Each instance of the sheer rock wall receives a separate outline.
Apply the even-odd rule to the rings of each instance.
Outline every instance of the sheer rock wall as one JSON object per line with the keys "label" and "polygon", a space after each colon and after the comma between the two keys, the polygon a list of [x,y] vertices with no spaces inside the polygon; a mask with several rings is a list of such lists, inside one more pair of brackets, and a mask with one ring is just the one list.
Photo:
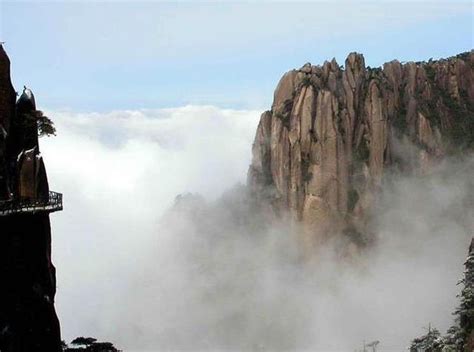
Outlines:
{"label": "sheer rock wall", "polygon": [[[467,52],[448,59],[434,61],[401,63],[395,60],[375,69],[365,66],[364,57],[356,52],[348,55],[343,68],[334,59],[319,66],[305,64],[302,68],[285,73],[278,84],[271,109],[262,114],[252,149],[253,157],[248,174],[248,183],[260,206],[276,217],[288,217],[298,226],[303,225],[304,239],[311,245],[323,241],[332,234],[343,233],[357,240],[368,238],[366,224],[370,210],[387,169],[396,168],[402,172],[423,173],[429,172],[431,166],[446,155],[474,146],[474,52]],[[406,151],[401,147],[407,140],[418,147]]]}
{"label": "sheer rock wall", "polygon": [[[49,213],[23,213],[5,216],[0,216],[0,352],[23,352],[40,351],[57,352],[61,351],[60,328],[54,305],[56,287],[55,270],[51,260],[51,234]],[[23,134],[21,119],[15,108],[16,95],[10,80],[10,60],[0,44],[0,201],[5,201],[12,197],[18,176],[15,164],[19,151],[24,150],[27,139]],[[48,188],[45,172],[39,188],[44,189]]]}

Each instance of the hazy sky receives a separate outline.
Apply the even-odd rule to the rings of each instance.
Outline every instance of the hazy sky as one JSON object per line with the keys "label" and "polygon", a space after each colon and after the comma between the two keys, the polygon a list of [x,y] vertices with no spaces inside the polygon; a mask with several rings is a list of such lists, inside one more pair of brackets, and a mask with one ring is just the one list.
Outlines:
{"label": "hazy sky", "polygon": [[210,104],[222,107],[259,109],[270,105],[273,90],[282,73],[307,62],[320,63],[335,56],[341,65],[348,52],[357,51],[365,53],[367,65],[377,66],[390,59],[417,60],[450,56],[473,48],[473,10],[471,1],[399,2],[380,1],[284,2],[196,2],[70,1],[2,1],[0,5],[0,36],[13,63],[13,79],[17,90],[25,84],[33,88],[41,107],[53,109],[71,109],[75,111],[102,111],[124,109],[174,107],[190,104]]}

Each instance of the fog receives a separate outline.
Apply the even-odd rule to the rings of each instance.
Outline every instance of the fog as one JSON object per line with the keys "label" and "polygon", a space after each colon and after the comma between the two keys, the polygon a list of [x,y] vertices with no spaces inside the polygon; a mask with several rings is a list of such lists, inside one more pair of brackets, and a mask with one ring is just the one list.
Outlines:
{"label": "fog", "polygon": [[[125,351],[194,350],[289,350],[352,351],[362,348],[363,341],[380,340],[379,351],[401,351],[430,323],[444,332],[452,322],[452,312],[457,303],[457,280],[461,278],[474,221],[473,181],[474,159],[467,155],[461,160],[446,160],[429,175],[422,177],[391,174],[377,203],[370,229],[377,235],[373,246],[357,258],[341,258],[337,243],[328,243],[310,262],[301,259],[295,237],[284,223],[264,225],[244,186],[252,142],[259,116],[257,111],[225,110],[210,106],[189,106],[175,109],[112,112],[105,114],[81,114],[65,111],[47,112],[57,124],[58,136],[40,140],[52,188],[65,194],[65,211],[52,215],[53,233],[53,258],[58,274],[57,307],[65,340],[87,335],[112,342]],[[404,142],[399,144],[401,156],[412,147]]]}

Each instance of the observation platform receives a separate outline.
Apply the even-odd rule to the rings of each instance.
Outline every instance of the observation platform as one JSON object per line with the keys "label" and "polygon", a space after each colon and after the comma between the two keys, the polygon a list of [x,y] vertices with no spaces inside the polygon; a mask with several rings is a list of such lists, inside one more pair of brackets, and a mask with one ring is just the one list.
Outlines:
{"label": "observation platform", "polygon": [[45,212],[50,213],[63,210],[63,195],[60,193],[50,191],[48,199],[26,199],[12,200],[0,201],[0,216],[6,216],[16,214],[33,214],[41,212]]}

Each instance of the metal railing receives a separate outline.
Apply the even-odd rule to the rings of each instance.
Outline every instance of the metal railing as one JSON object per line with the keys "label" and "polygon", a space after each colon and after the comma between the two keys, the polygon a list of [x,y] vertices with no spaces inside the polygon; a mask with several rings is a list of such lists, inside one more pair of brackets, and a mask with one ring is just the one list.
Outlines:
{"label": "metal railing", "polygon": [[63,210],[63,195],[60,193],[50,191],[48,199],[22,199],[14,200],[0,201],[0,216],[5,216],[15,214],[26,213],[47,212],[49,213]]}

